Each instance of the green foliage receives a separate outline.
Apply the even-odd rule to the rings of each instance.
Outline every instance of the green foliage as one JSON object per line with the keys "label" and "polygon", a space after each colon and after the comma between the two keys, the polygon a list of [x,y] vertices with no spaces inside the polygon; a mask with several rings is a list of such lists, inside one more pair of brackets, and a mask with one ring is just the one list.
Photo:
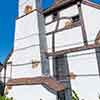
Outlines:
{"label": "green foliage", "polygon": [[100,94],[98,97],[99,99],[100,100]]}
{"label": "green foliage", "polygon": [[73,96],[72,95],[72,100],[79,100],[78,94],[73,90],[72,94]]}
{"label": "green foliage", "polygon": [[14,100],[11,98],[9,98],[5,96],[0,96],[0,100]]}
{"label": "green foliage", "polygon": [[0,94],[3,95],[4,91],[4,84],[0,79]]}
{"label": "green foliage", "polygon": [[76,99],[73,95],[72,100],[77,100],[77,97]]}

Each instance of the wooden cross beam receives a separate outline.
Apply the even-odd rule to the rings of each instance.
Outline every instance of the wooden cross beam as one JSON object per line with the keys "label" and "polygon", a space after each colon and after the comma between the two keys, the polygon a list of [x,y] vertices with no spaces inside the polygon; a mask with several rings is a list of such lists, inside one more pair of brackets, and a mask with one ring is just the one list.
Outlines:
{"label": "wooden cross beam", "polygon": [[89,6],[93,7],[100,10],[100,5],[92,2],[88,0],[83,0],[82,3]]}
{"label": "wooden cross beam", "polygon": [[34,77],[28,78],[30,77],[25,78],[21,78],[13,79],[9,80],[6,85],[9,86],[14,86],[27,85],[45,85],[50,89],[56,91],[56,92],[64,90],[64,85],[61,83],[55,80],[54,78],[50,77],[43,77],[39,76],[41,77],[36,77],[32,78]]}
{"label": "wooden cross beam", "polygon": [[86,46],[81,46],[67,49],[63,50],[57,51],[54,53],[50,52],[52,53],[47,53],[48,56],[58,56],[64,54],[75,52],[86,50],[90,49],[94,49],[98,47],[100,47],[100,44],[90,44]]}

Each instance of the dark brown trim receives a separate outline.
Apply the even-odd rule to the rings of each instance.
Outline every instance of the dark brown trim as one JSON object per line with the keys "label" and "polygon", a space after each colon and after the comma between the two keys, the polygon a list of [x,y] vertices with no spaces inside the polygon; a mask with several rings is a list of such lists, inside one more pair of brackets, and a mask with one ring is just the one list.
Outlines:
{"label": "dark brown trim", "polygon": [[[93,7],[97,9],[100,9],[100,5],[94,3],[89,1],[90,0],[82,0],[84,1],[80,0],[65,0],[64,2],[58,5],[52,6],[53,7],[49,8],[48,9],[43,11],[44,16],[47,16],[51,14],[56,11],[63,10],[61,9],[67,8],[73,5],[77,4],[77,2],[82,1],[83,4]],[[16,20],[20,19],[32,13],[34,10],[30,12],[30,13],[22,15],[22,16],[16,18]]]}
{"label": "dark brown trim", "polygon": [[43,13],[45,17],[46,16],[47,16],[53,13],[54,12],[56,12],[65,8],[67,8],[75,4],[80,1],[82,0],[64,0],[63,2],[57,5],[56,4],[50,8],[49,7],[46,11],[45,9]]}
{"label": "dark brown trim", "polygon": [[54,53],[47,53],[49,57],[50,56],[56,56],[69,53],[81,51],[85,50],[94,49],[100,47],[100,43],[99,45],[94,44],[90,44],[87,46],[83,46],[72,48],[67,49],[59,51],[57,51]]}
{"label": "dark brown trim", "polygon": [[83,16],[81,4],[82,3],[78,2],[77,5],[79,13],[79,15],[81,26],[82,33],[84,44],[84,45],[88,45],[87,34],[85,28]]}
{"label": "dark brown trim", "polygon": [[64,85],[61,83],[57,81],[52,77],[45,77],[39,76],[41,77],[32,77],[22,78],[12,79],[8,81],[6,85],[9,86],[13,86],[26,85],[37,85],[42,84],[40,85],[45,85],[49,88],[55,91],[60,91],[64,90]]}
{"label": "dark brown trim", "polygon": [[89,1],[90,0],[83,0],[83,2],[82,3],[91,7],[93,7],[100,10],[100,5]]}
{"label": "dark brown trim", "polygon": [[55,31],[56,30],[46,33],[46,35],[49,35],[53,33],[54,32],[55,33],[66,30],[77,27],[81,25],[80,22],[80,21],[73,23],[72,25],[65,28],[60,29]]}
{"label": "dark brown trim", "polygon": [[[100,47],[99,47],[95,49],[96,53],[96,55],[98,67],[99,77],[100,75]],[[97,35],[95,40],[95,44],[98,44],[99,46],[100,42],[100,29]]]}
{"label": "dark brown trim", "polygon": [[95,49],[96,53],[96,55],[98,67],[99,77],[100,75],[100,47],[99,47]]}
{"label": "dark brown trim", "polygon": [[[53,13],[54,12],[61,10],[65,8],[67,8],[75,4],[79,1],[82,1],[80,0],[65,0],[65,1],[58,5],[55,5],[50,8],[47,8],[49,9],[42,11],[44,12],[39,11],[41,14],[42,12],[44,16],[47,16]],[[37,10],[37,11],[39,10],[35,9],[30,12],[30,13],[22,15],[22,16],[16,18],[16,20],[20,19],[28,15]]]}
{"label": "dark brown trim", "polygon": [[95,40],[95,44],[99,44],[100,42],[100,29],[97,35]]}
{"label": "dark brown trim", "polygon": [[45,23],[45,25],[48,25],[59,20],[59,21],[65,19],[70,19],[68,20],[72,19],[73,15],[72,17],[61,17],[56,20],[52,20],[51,22]]}
{"label": "dark brown trim", "polygon": [[[48,25],[54,22],[62,20],[67,20],[67,19],[71,20],[74,16],[66,17],[68,16],[64,17],[59,17],[58,19],[54,20],[50,21],[52,22],[45,23],[45,25]],[[76,16],[80,15],[78,14],[74,15]]]}
{"label": "dark brown trim", "polygon": [[29,12],[31,13],[25,14],[16,18],[16,20],[18,20],[32,13],[33,13],[33,11]]}
{"label": "dark brown trim", "polygon": [[20,19],[36,11],[42,14],[43,14],[43,12],[37,9],[33,9],[32,11],[28,13],[16,18],[16,20]]}
{"label": "dark brown trim", "polygon": [[[3,67],[4,67],[2,63],[0,61],[0,73],[2,71]],[[1,74],[0,76],[1,78]]]}

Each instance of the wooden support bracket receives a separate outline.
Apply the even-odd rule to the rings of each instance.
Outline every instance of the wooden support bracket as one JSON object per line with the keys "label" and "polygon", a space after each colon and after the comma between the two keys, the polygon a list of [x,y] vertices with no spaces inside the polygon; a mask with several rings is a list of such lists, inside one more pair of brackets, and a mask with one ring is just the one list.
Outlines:
{"label": "wooden support bracket", "polygon": [[64,85],[61,83],[55,80],[54,78],[50,77],[43,77],[39,76],[41,77],[27,78],[22,78],[12,79],[8,81],[6,85],[9,86],[13,86],[26,85],[45,85],[49,88],[57,92],[60,91],[64,90]]}

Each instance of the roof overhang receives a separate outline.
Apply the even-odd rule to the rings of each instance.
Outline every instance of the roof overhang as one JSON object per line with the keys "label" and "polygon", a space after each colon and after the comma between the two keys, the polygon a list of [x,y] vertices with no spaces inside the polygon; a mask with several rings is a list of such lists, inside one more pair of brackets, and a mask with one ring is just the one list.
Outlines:
{"label": "roof overhang", "polygon": [[[64,0],[63,2],[56,5],[54,5],[47,9],[42,12],[45,17],[53,13],[61,10],[67,8],[76,4],[78,3],[76,2],[82,2],[84,4],[92,7],[100,10],[100,5],[92,2],[89,0]],[[35,11],[37,9],[34,10],[27,14],[23,15],[19,17],[16,18],[18,19],[23,18],[24,17]]]}
{"label": "roof overhang", "polygon": [[83,0],[64,0],[62,3],[56,4],[53,6],[43,11],[44,16],[46,16],[52,14],[54,12],[56,12],[65,8],[67,8],[77,3],[77,2],[81,2]]}
{"label": "roof overhang", "polygon": [[83,0],[82,3],[84,4],[92,7],[100,10],[100,5],[92,2],[89,0]]}

